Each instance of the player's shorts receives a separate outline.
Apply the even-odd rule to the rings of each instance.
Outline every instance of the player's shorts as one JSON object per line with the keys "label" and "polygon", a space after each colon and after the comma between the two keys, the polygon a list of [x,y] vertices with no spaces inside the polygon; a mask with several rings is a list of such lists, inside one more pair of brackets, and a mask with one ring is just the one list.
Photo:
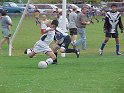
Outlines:
{"label": "player's shorts", "polygon": [[2,29],[2,36],[5,37],[9,37],[10,33],[11,32],[7,29]]}
{"label": "player's shorts", "polygon": [[70,43],[71,43],[71,39],[69,35],[67,35],[64,40],[61,44],[58,44],[59,47],[64,47],[66,50],[68,48]]}
{"label": "player's shorts", "polygon": [[34,52],[37,53],[43,52],[44,53],[51,52],[53,50],[48,46],[50,45],[47,45],[44,41],[40,40],[36,42],[33,49]]}
{"label": "player's shorts", "polygon": [[77,35],[77,28],[70,28],[69,31],[70,31],[70,35]]}
{"label": "player's shorts", "polygon": [[111,38],[118,38],[118,34],[116,33],[106,33],[105,36]]}

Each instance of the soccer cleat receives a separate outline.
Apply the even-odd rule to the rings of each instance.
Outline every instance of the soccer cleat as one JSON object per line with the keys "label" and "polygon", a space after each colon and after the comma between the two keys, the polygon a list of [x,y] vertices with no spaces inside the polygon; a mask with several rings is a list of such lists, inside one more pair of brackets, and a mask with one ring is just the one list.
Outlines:
{"label": "soccer cleat", "polygon": [[116,52],[117,55],[121,55],[121,53],[120,52]]}
{"label": "soccer cleat", "polygon": [[25,49],[24,54],[27,54],[27,49]]}
{"label": "soccer cleat", "polygon": [[29,54],[33,51],[31,49],[25,49],[24,54]]}
{"label": "soccer cleat", "polygon": [[102,55],[103,55],[103,50],[99,49],[99,54]]}
{"label": "soccer cleat", "polygon": [[53,62],[52,64],[56,64],[57,66],[57,62]]}
{"label": "soccer cleat", "polygon": [[77,48],[75,52],[77,57],[78,59],[80,55],[80,50],[78,49]]}

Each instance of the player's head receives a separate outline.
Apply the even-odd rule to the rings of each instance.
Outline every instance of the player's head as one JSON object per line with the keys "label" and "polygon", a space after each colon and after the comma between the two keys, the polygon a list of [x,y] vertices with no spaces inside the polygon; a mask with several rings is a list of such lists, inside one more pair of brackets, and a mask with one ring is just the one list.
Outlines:
{"label": "player's head", "polygon": [[111,6],[112,12],[118,11],[117,10],[117,5],[116,4],[112,4]]}
{"label": "player's head", "polygon": [[73,11],[77,11],[77,8],[73,7],[72,9]]}
{"label": "player's head", "polygon": [[5,10],[4,9],[1,13],[1,16],[6,16],[7,15],[7,11]]}
{"label": "player's head", "polygon": [[87,12],[87,7],[82,7],[81,10],[82,13],[86,14]]}
{"label": "player's head", "polygon": [[47,19],[46,15],[42,15],[42,19],[45,20]]}
{"label": "player's head", "polygon": [[51,23],[52,27],[56,28],[58,25],[58,20],[53,20]]}

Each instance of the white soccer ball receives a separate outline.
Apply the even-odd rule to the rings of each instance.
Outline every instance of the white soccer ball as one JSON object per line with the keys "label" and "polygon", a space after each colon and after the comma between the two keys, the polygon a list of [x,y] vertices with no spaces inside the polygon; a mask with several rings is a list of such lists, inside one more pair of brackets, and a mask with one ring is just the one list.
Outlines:
{"label": "white soccer ball", "polygon": [[38,64],[38,68],[43,69],[47,68],[47,63],[44,61],[40,61]]}

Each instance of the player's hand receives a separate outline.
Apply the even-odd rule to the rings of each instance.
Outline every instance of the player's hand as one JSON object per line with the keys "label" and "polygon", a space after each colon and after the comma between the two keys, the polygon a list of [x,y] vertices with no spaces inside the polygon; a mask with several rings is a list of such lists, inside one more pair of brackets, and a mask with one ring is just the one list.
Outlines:
{"label": "player's hand", "polygon": [[91,24],[89,23],[91,22],[86,22],[87,25]]}
{"label": "player's hand", "polygon": [[105,33],[109,32],[105,29],[104,32]]}
{"label": "player's hand", "polygon": [[124,33],[124,29],[123,30],[122,28],[121,33]]}

